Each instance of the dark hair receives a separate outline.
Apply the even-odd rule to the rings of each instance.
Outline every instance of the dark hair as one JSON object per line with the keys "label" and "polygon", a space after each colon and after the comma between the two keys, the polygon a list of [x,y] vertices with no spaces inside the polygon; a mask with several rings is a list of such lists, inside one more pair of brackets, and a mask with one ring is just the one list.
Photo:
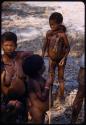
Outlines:
{"label": "dark hair", "polygon": [[8,40],[9,41],[13,41],[17,47],[17,37],[15,33],[11,32],[6,32],[2,34],[1,39],[2,44],[5,43],[3,42]]}
{"label": "dark hair", "polygon": [[32,78],[38,75],[38,71],[41,70],[44,63],[43,58],[40,56],[36,54],[33,55],[24,59],[22,66],[24,73],[30,77],[32,77]]}
{"label": "dark hair", "polygon": [[51,14],[49,18],[49,22],[51,20],[57,20],[55,21],[59,24],[63,22],[63,17],[61,13],[55,12]]}

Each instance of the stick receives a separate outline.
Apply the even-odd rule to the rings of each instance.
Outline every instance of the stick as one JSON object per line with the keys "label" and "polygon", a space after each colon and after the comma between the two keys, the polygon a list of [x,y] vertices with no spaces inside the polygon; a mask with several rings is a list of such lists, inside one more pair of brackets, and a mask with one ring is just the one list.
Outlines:
{"label": "stick", "polygon": [[49,125],[51,121],[51,106],[52,102],[51,104],[52,98],[52,86],[50,87],[49,96]]}

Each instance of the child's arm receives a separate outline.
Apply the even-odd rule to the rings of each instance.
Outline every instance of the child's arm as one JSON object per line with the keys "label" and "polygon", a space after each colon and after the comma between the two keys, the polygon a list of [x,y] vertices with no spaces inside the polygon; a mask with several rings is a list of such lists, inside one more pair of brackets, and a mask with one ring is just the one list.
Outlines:
{"label": "child's arm", "polygon": [[54,79],[51,77],[49,77],[46,81],[44,91],[42,95],[44,99],[44,101],[45,99],[46,101],[49,96],[49,92],[50,88],[53,84]]}
{"label": "child's arm", "polygon": [[33,81],[33,87],[32,87],[34,90],[38,98],[42,101],[44,101],[44,98],[42,96],[41,88],[39,83],[37,81]]}
{"label": "child's arm", "polygon": [[68,55],[70,50],[69,41],[68,43],[67,35],[64,33],[58,33],[59,36],[63,39],[65,46],[65,54],[61,61],[60,61],[59,65],[63,65],[65,59]]}
{"label": "child's arm", "polygon": [[42,56],[43,58],[48,47],[48,36],[50,31],[49,30],[46,34],[46,38],[45,38],[42,50]]}
{"label": "child's arm", "polygon": [[42,101],[48,100],[47,99],[49,95],[49,91],[51,84],[52,86],[53,80],[52,78],[48,78],[47,82],[46,80],[44,91],[42,92],[39,84],[37,84],[39,83],[35,81],[34,83],[34,87],[37,97]]}

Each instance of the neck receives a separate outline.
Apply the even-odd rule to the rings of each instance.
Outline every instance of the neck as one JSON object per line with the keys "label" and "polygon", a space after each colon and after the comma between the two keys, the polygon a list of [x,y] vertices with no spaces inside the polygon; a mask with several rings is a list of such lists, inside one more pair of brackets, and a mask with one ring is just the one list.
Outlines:
{"label": "neck", "polygon": [[7,54],[9,53],[4,53],[5,56],[11,59],[15,58],[16,54],[16,52],[12,52],[12,53]]}

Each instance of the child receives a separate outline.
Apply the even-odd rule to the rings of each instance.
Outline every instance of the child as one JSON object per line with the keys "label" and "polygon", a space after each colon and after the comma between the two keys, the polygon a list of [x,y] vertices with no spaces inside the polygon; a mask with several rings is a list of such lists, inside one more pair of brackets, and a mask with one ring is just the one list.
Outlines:
{"label": "child", "polygon": [[[22,117],[23,122],[26,121],[27,118],[26,111],[27,113],[26,108],[26,85],[25,81],[26,77],[23,72],[22,69],[22,64],[23,58],[24,60],[27,56],[31,56],[32,54],[32,52],[15,51],[17,46],[17,38],[16,34],[15,34],[12,32],[6,32],[2,34],[1,41],[1,45],[4,52],[4,53],[1,58],[2,66],[1,71],[2,69],[1,74],[1,92],[2,96],[1,101],[3,106],[4,103],[5,107],[14,106],[14,108],[19,110],[19,107],[21,110],[21,106],[23,110],[21,115]],[[15,122],[16,124],[17,117],[13,116],[13,119],[15,120],[9,119],[2,120],[5,122]],[[6,115],[1,116],[4,118],[5,116]],[[6,120],[8,121],[5,121]]]}
{"label": "child", "polygon": [[48,103],[49,89],[52,83],[53,82],[49,79],[46,81],[42,76],[43,73],[45,69],[44,62],[41,56],[40,56],[36,54],[34,55],[33,55],[29,57],[27,57],[24,61],[22,67],[23,65],[23,70],[25,74],[29,77],[28,84],[28,100],[29,108],[29,112],[32,117],[33,123],[39,124],[43,123],[44,117],[46,110],[48,110]]}
{"label": "child", "polygon": [[56,65],[58,68],[58,80],[60,88],[59,92],[59,96],[61,100],[64,96],[64,69],[66,64],[67,56],[69,52],[70,49],[67,37],[65,31],[66,33],[66,28],[63,24],[62,26],[63,18],[63,17],[61,13],[55,12],[53,13],[52,13],[49,19],[49,22],[51,30],[47,31],[45,43],[44,43],[42,51],[42,56],[44,57],[46,50],[47,50],[49,58],[49,73],[52,80],[53,81],[54,81],[55,73]]}

